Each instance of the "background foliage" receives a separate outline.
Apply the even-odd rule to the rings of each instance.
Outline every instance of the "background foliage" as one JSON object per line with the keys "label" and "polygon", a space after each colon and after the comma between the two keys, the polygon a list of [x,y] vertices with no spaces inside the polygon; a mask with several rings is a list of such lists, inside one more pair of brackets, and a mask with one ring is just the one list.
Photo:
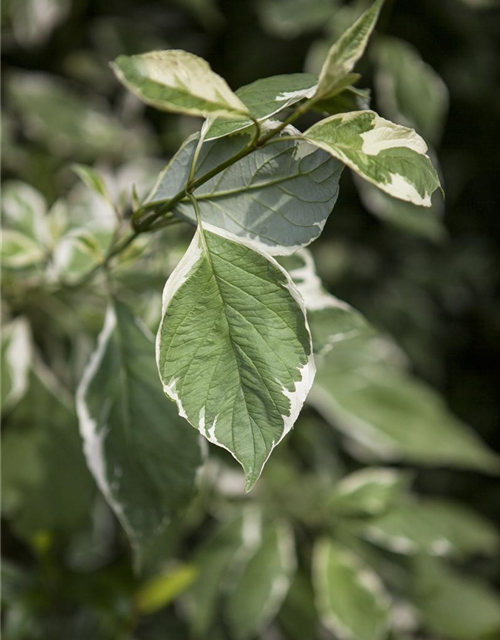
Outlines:
{"label": "background foliage", "polygon": [[[243,497],[240,472],[225,455],[213,450],[198,495],[185,514],[145,550],[141,569],[135,572],[126,537],[97,493],[84,465],[71,399],[102,323],[106,299],[102,280],[81,290],[59,289],[48,278],[41,287],[36,245],[25,252],[36,267],[21,272],[6,268],[3,274],[4,320],[19,319],[5,330],[2,351],[7,353],[13,336],[23,345],[29,331],[38,350],[27,393],[16,406],[16,375],[4,370],[1,399],[5,400],[3,527],[3,596],[5,638],[126,638],[245,637],[282,638],[335,637],[316,622],[308,570],[314,545],[315,567],[330,567],[331,594],[352,588],[346,600],[363,604],[365,620],[354,607],[352,617],[356,638],[374,638],[373,603],[351,577],[345,546],[386,580],[399,605],[394,638],[497,638],[500,626],[493,587],[500,587],[500,563],[494,530],[500,522],[497,477],[476,471],[407,465],[378,513],[365,513],[366,502],[331,493],[341,477],[362,468],[363,452],[343,440],[312,407],[305,410],[290,439],[277,450],[255,492]],[[387,2],[373,44],[358,69],[364,74],[360,86],[374,88],[372,108],[420,131],[438,154],[446,196],[443,225],[425,212],[392,210],[387,202],[372,212],[374,197],[358,189],[348,171],[342,177],[339,201],[314,252],[319,273],[329,290],[358,309],[380,330],[392,336],[409,358],[413,373],[439,391],[454,414],[473,427],[492,448],[500,451],[498,377],[500,350],[498,179],[500,112],[498,37],[500,12],[494,1],[462,0]],[[333,0],[178,1],[3,0],[3,118],[4,219],[14,216],[33,226],[32,211],[49,213],[51,243],[64,235],[67,248],[57,250],[52,267],[69,281],[85,272],[109,245],[113,210],[78,181],[70,164],[83,162],[102,170],[111,197],[129,203],[132,182],[145,194],[165,162],[200,122],[147,109],[119,87],[107,64],[118,55],[175,47],[202,55],[234,89],[261,77],[304,70],[317,72],[330,42],[349,24],[356,9]],[[158,293],[189,242],[190,232],[177,226],[137,244],[115,273],[119,294],[154,331],[159,319]],[[404,57],[377,46],[383,33],[410,43],[445,82],[450,104],[434,102],[422,66],[404,67]],[[415,535],[418,555],[405,557],[365,542],[373,515],[389,537]],[[445,498],[469,507],[492,524],[453,525],[456,515],[431,501]],[[292,529],[297,543],[299,570],[284,603],[270,595],[275,575],[291,576],[297,561],[290,551]],[[430,557],[438,523],[456,547],[447,566]],[[398,501],[412,477],[420,508]],[[395,101],[386,77],[399,72],[402,79]],[[267,523],[260,546],[247,531],[258,531],[261,511]],[[314,542],[331,529],[341,547]],[[393,413],[382,418],[394,421],[401,395],[394,385]],[[147,243],[149,247],[139,270],[130,265]],[[218,585],[237,584],[219,594]],[[453,539],[457,527],[464,536]]]}

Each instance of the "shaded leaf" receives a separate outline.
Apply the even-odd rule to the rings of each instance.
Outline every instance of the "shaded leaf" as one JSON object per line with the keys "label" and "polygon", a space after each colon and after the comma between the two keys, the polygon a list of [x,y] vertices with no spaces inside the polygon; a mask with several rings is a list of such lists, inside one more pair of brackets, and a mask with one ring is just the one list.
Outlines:
{"label": "shaded leaf", "polygon": [[235,637],[241,639],[251,638],[259,634],[275,617],[288,591],[295,568],[296,563],[293,537],[290,527],[284,522],[277,522],[264,528],[262,539],[229,595],[226,608],[226,613],[230,627]]}
{"label": "shaded leaf", "polygon": [[358,557],[332,540],[324,539],[316,543],[313,560],[313,579],[318,610],[323,624],[334,634],[343,640],[378,640],[386,637],[389,625],[390,600],[377,575]]}
{"label": "shaded leaf", "polygon": [[465,507],[441,500],[426,499],[418,502],[414,501],[403,502],[392,506],[387,513],[367,523],[362,529],[364,535],[375,543],[397,553],[412,554],[423,553],[433,555],[464,555],[476,553],[494,553],[498,547],[499,537],[493,525]]}
{"label": "shaded leaf", "polygon": [[101,490],[126,530],[133,544],[140,548],[162,532],[174,515],[185,507],[194,492],[195,477],[201,462],[201,452],[197,434],[177,417],[174,407],[165,399],[157,378],[152,340],[126,307],[119,302],[108,308],[106,320],[95,351],[85,372],[77,394],[78,413],[87,462]]}
{"label": "shaded leaf", "polygon": [[308,249],[302,249],[290,256],[280,258],[280,262],[287,270],[303,299],[307,309],[307,314],[313,340],[314,352],[318,355],[325,355],[337,342],[372,333],[374,330],[360,312],[341,300],[326,291],[317,275],[312,254]]}
{"label": "shaded leaf", "polygon": [[[314,74],[301,73],[275,76],[260,79],[250,84],[239,88],[235,93],[245,105],[253,118],[260,121],[266,120],[303,99],[311,97],[316,90],[318,79]],[[247,118],[240,121],[218,119],[209,127],[205,137],[206,140],[212,140],[241,130],[249,126],[253,126],[252,120]]]}
{"label": "shaded leaf", "polygon": [[11,409],[23,397],[27,390],[32,359],[32,349],[30,328],[27,320],[21,316],[9,323],[4,325],[2,329],[1,342],[1,402],[2,412]]}
{"label": "shaded leaf", "polygon": [[352,473],[342,479],[335,488],[330,497],[329,506],[335,510],[344,513],[361,515],[366,514],[373,515],[382,513],[388,510],[393,504],[408,489],[409,481],[409,474],[390,468],[369,467]]}
{"label": "shaded leaf", "polygon": [[379,105],[383,114],[399,124],[413,128],[431,144],[437,144],[441,136],[448,107],[449,98],[447,88],[443,81],[433,68],[424,62],[416,49],[408,43],[396,38],[385,37],[378,41],[375,50],[376,69],[375,80]]}
{"label": "shaded leaf", "polygon": [[[199,204],[202,220],[243,238],[248,238],[271,254],[278,255],[290,253],[311,242],[319,236],[338,198],[338,182],[344,165],[310,144],[289,140],[285,134],[277,142],[254,152],[234,164],[194,191]],[[198,139],[194,137],[184,144],[160,176],[149,202],[160,202],[170,199],[185,187]],[[197,164],[196,177],[203,175],[242,149],[249,140],[243,136],[234,136],[203,144]],[[184,219],[196,220],[192,205],[186,198],[174,208],[174,214]]]}
{"label": "shaded leaf", "polygon": [[468,640],[499,637],[500,629],[500,595],[492,590],[488,585],[475,578],[464,575],[431,558],[418,558],[414,599],[422,618],[423,626],[433,634],[453,640]]}
{"label": "shaded leaf", "polygon": [[324,360],[318,360],[318,373],[309,400],[329,422],[363,447],[365,451],[379,459],[390,460],[407,460],[426,465],[446,465],[477,469],[484,472],[499,472],[499,460],[478,437],[475,432],[451,414],[437,393],[430,387],[405,371],[400,355],[389,341],[376,336],[355,338],[338,344]]}
{"label": "shaded leaf", "polygon": [[70,532],[86,518],[94,491],[94,483],[86,468],[78,432],[76,416],[71,406],[66,404],[65,393],[56,385],[49,371],[37,364],[30,376],[28,391],[9,417],[6,430],[2,438],[2,461],[3,513],[8,516],[15,531],[31,541],[39,533],[57,534]]}

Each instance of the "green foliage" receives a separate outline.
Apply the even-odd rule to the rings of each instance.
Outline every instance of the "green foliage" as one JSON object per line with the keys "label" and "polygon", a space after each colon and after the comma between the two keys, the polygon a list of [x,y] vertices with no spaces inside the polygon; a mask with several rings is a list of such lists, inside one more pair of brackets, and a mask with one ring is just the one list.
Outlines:
{"label": "green foliage", "polygon": [[[443,337],[461,310],[472,314],[495,288],[480,246],[456,263],[447,254],[436,156],[448,115],[449,94],[442,79],[411,44],[383,32],[395,7],[380,0],[342,6],[334,0],[273,0],[223,9],[211,0],[146,1],[147,26],[124,7],[124,21],[102,14],[73,45],[66,29],[83,21],[71,3],[50,1],[43,21],[33,0],[15,6],[6,1],[7,71],[5,132],[7,180],[3,186],[1,391],[4,426],[2,476],[5,531],[2,602],[6,640],[149,640],[342,639],[353,640],[482,640],[500,634],[499,597],[493,586],[500,542],[488,496],[473,488],[468,506],[460,502],[463,477],[471,488],[499,475],[499,457],[466,421],[456,397],[439,394],[438,349],[425,342],[437,323],[435,306],[446,308]],[[204,29],[214,41],[231,36],[226,61],[211,56]],[[270,41],[279,53],[265,58],[271,76],[258,79],[263,47]],[[235,90],[203,58],[182,49],[206,52],[216,70],[242,86]],[[463,268],[462,281],[436,266],[442,255],[448,269]],[[313,45],[304,74],[295,59]],[[479,406],[479,387],[460,386]],[[231,33],[242,22],[243,51]],[[461,199],[453,177],[449,180],[453,203]],[[34,46],[47,53],[38,72]],[[354,184],[342,177],[344,166],[353,170]],[[373,219],[364,219],[356,192]],[[380,13],[383,21],[369,46]]]}

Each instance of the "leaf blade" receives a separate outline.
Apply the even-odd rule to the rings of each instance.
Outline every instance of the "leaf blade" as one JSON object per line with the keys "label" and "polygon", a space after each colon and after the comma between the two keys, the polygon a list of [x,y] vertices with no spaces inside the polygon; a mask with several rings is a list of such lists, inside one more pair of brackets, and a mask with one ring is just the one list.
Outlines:
{"label": "leaf blade", "polygon": [[305,138],[327,151],[343,162],[363,178],[391,196],[420,206],[431,207],[431,195],[440,187],[439,177],[427,154],[427,146],[422,138],[411,129],[402,127],[382,118],[372,111],[358,111],[332,116],[310,127],[304,134]]}
{"label": "leaf blade", "polygon": [[131,56],[119,56],[111,65],[116,77],[132,92],[149,105],[165,111],[205,117],[216,116],[240,119],[249,115],[248,109],[231,90],[223,78],[216,74],[205,60],[193,54],[180,50],[166,50]]}
{"label": "leaf blade", "polygon": [[311,386],[315,371],[310,334],[301,299],[288,275],[273,259],[246,243],[209,225],[204,225],[203,236],[198,229],[187,252],[168,280],[164,290],[162,319],[157,338],[157,365],[166,394],[178,404],[179,412],[211,442],[228,450],[244,468],[247,480],[247,491],[253,487],[273,449],[292,427]]}
{"label": "leaf blade", "polygon": [[124,305],[117,303],[108,308],[104,327],[99,337],[98,346],[87,367],[77,393],[77,406],[87,462],[101,490],[123,525],[133,545],[138,549],[163,530],[173,515],[181,510],[193,494],[196,473],[202,459],[197,436],[182,423],[166,401],[156,378],[153,343]]}

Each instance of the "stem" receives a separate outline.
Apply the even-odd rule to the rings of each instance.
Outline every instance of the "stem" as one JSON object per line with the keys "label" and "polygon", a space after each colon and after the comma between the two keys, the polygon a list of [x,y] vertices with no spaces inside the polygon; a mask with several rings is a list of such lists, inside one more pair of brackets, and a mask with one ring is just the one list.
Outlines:
{"label": "stem", "polygon": [[[98,264],[80,280],[71,284],[65,284],[66,287],[75,288],[90,281],[99,270],[108,266],[113,258],[121,253],[142,233],[162,228],[174,223],[173,219],[169,219],[154,225],[155,221],[169,212],[183,199],[189,198],[193,204],[198,222],[201,227],[201,220],[198,203],[193,195],[194,191],[212,178],[265,144],[274,137],[278,135],[290,124],[296,120],[310,109],[315,99],[310,99],[305,102],[285,119],[280,125],[261,137],[261,129],[260,124],[256,119],[252,118],[255,129],[254,134],[250,143],[233,156],[218,165],[197,179],[193,179],[197,162],[203,141],[202,136],[196,149],[190,171],[190,176],[187,184],[182,190],[169,200],[145,204],[133,213],[131,223],[134,230],[113,247],[102,262]],[[140,221],[140,216],[151,209],[155,209],[150,216]]]}

